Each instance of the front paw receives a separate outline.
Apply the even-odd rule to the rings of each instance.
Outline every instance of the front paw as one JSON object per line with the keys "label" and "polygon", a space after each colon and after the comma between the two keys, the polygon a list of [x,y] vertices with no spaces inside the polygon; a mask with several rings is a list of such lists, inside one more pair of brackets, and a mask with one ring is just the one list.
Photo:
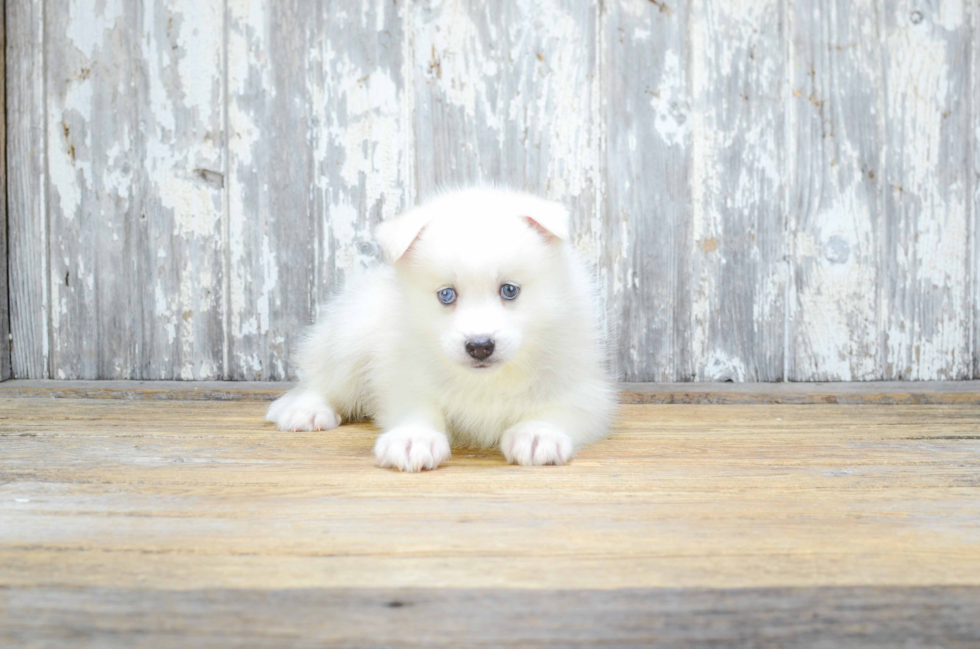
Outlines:
{"label": "front paw", "polygon": [[414,472],[434,468],[450,457],[451,453],[448,439],[445,434],[424,426],[399,426],[384,433],[377,439],[374,449],[378,463],[382,467]]}
{"label": "front paw", "polygon": [[572,438],[556,426],[545,421],[529,421],[520,423],[507,430],[501,438],[500,447],[507,461],[525,466],[548,465],[563,465],[572,458],[574,451]]}
{"label": "front paw", "polygon": [[328,430],[339,426],[340,419],[324,398],[312,391],[291,391],[271,404],[266,415],[266,420],[275,423],[278,429],[282,431],[303,431]]}

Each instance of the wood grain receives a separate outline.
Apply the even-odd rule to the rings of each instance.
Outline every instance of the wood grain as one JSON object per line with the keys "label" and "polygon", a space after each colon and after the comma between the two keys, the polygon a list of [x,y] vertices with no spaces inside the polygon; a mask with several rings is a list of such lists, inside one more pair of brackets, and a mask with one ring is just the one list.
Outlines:
{"label": "wood grain", "polygon": [[[129,290],[138,294],[142,312],[142,333],[139,369],[122,368],[129,378],[198,380],[223,377],[224,289],[225,156],[224,17],[221,3],[190,0],[144,0],[141,4],[142,27],[132,35],[139,36],[143,78],[137,83],[142,93],[139,116],[144,133],[139,163],[140,185],[138,197],[142,229],[135,255],[142,260],[138,286]],[[144,286],[153,286],[152,300]]]}
{"label": "wood grain", "polygon": [[222,251],[221,222],[223,208],[222,15],[217,5],[188,2],[105,3],[87,11],[73,11],[68,0],[49,2],[46,23],[47,161],[50,183],[51,374],[53,378],[219,378],[222,364]]}
{"label": "wood grain", "polygon": [[978,637],[974,613],[980,588],[980,483],[980,411],[974,406],[670,406],[623,406],[613,436],[582,451],[568,467],[508,467],[497,452],[457,449],[445,468],[412,476],[372,466],[373,427],[361,424],[321,433],[279,433],[261,421],[262,403],[4,398],[0,405],[0,639],[53,644],[68,638],[91,643],[247,642],[267,644],[286,638],[316,642],[431,644],[450,641],[460,624],[486,645],[500,639],[545,644],[575,632],[583,643],[643,638],[705,643],[754,634],[777,646],[818,637],[886,641],[900,635],[967,647]]}
{"label": "wood grain", "polygon": [[[5,72],[0,75],[0,115],[5,116],[0,122],[0,191],[4,197],[0,204],[0,381],[8,380],[11,376],[9,299],[8,268],[7,180],[6,155],[6,77]],[[0,4],[0,70],[5,70],[6,43],[5,32],[5,10]]]}
{"label": "wood grain", "polygon": [[19,378],[32,379],[49,378],[48,301],[48,238],[46,198],[44,64],[43,53],[44,13],[42,0],[7,0],[5,4],[6,24],[6,72],[7,106],[6,118],[7,178],[8,260],[12,374]]}
{"label": "wood grain", "polygon": [[262,590],[218,589],[167,591],[128,589],[13,588],[0,591],[7,617],[0,626],[0,639],[13,645],[97,647],[311,647],[330,646],[485,647],[564,647],[853,646],[890,648],[897,646],[972,647],[980,640],[980,627],[974,614],[980,604],[980,587],[865,587],[843,587],[710,590],[688,589],[573,590],[453,589],[312,589]]}
{"label": "wood grain", "polygon": [[350,277],[383,257],[373,238],[372,228],[384,219],[393,218],[414,204],[416,182],[412,116],[411,53],[407,28],[412,4],[390,0],[371,0],[359,3],[339,2],[321,3],[317,19],[317,51],[311,63],[315,113],[309,136],[316,154],[316,210],[318,226],[315,303],[321,305]]}
{"label": "wood grain", "polygon": [[228,249],[230,269],[227,378],[239,380],[296,378],[289,358],[302,327],[312,321],[316,308],[335,291],[347,275],[379,257],[370,226],[405,209],[412,194],[410,111],[404,81],[407,43],[403,35],[406,5],[380,0],[357,3],[328,2],[236,3],[229,6],[230,223]]}
{"label": "wood grain", "polygon": [[[970,205],[972,209],[971,234],[971,257],[973,261],[971,268],[971,280],[973,288],[973,333],[972,344],[974,369],[972,378],[980,380],[980,141],[975,137],[967,141],[972,153],[973,163],[971,191],[973,199]],[[972,128],[974,133],[980,133],[980,10],[972,4],[968,4],[971,21],[971,88],[970,103],[972,114]]]}
{"label": "wood grain", "polygon": [[885,38],[883,67],[886,79],[885,132],[887,138],[885,208],[883,243],[883,352],[885,364],[884,379],[957,379],[971,376],[970,292],[964,280],[971,274],[971,246],[969,232],[969,138],[962,136],[969,123],[967,62],[971,35],[964,1],[944,0],[927,6],[906,0],[886,0],[882,5]]}
{"label": "wood grain", "polygon": [[139,228],[146,228],[141,206],[140,176],[142,135],[138,122],[142,95],[136,87],[141,69],[137,38],[140,22],[138,7],[131,4],[129,12],[119,3],[108,3],[100,11],[72,12],[70,0],[46,2],[44,56],[46,167],[48,174],[49,265],[44,269],[50,293],[50,377],[68,379],[96,376],[131,379],[138,375],[138,351],[142,337],[142,304],[137,293],[140,276]]}
{"label": "wood grain", "polygon": [[316,285],[317,226],[313,192],[316,180],[315,154],[310,139],[316,107],[310,79],[316,69],[309,54],[317,48],[316,4],[294,0],[280,3],[240,2],[228,4],[227,78],[228,88],[228,228],[225,255],[228,268],[228,318],[225,324],[228,349],[224,378],[245,379],[256,377],[282,380],[289,375],[288,362],[294,334],[313,320]]}
{"label": "wood grain", "polygon": [[734,383],[680,383],[670,384],[632,383],[622,384],[621,403],[638,404],[849,404],[853,405],[890,404],[969,404],[980,405],[980,381],[921,382],[892,381],[881,382],[781,383],[777,384],[757,383],[740,384]]}
{"label": "wood grain", "polygon": [[348,275],[378,258],[370,228],[442,187],[481,181],[513,185],[565,202],[573,213],[573,242],[596,267],[615,374],[632,381],[937,380],[980,378],[980,256],[977,251],[977,9],[965,0],[694,2],[628,0],[477,3],[471,0],[193,3],[186,0],[11,0],[6,3],[9,293],[12,375],[18,378],[282,380],[296,378],[289,359],[300,331]]}
{"label": "wood grain", "polygon": [[414,97],[415,163],[418,196],[423,198],[442,188],[482,182],[530,189],[567,205],[573,217],[573,238],[588,259],[597,262],[601,248],[601,223],[597,221],[596,184],[599,152],[597,62],[597,4],[588,0],[533,2],[518,0],[490,3],[460,0],[447,2],[427,1],[410,4],[411,68]]}
{"label": "wood grain", "polygon": [[480,181],[498,181],[521,187],[539,187],[554,198],[569,199],[575,214],[592,215],[596,143],[593,131],[593,81],[595,74],[595,8],[590,2],[547,2],[542,5],[514,0],[500,3],[450,2],[415,2],[411,13],[416,94],[415,119],[419,192],[426,195],[441,186]]}
{"label": "wood grain", "polygon": [[[980,381],[930,382],[885,382],[785,383],[624,383],[620,385],[620,402],[628,404],[809,404],[943,404],[980,405]],[[87,381],[13,380],[0,385],[0,398],[32,397],[143,400],[242,401],[270,401],[279,397],[295,384],[284,382],[213,381],[207,382],[165,381]]]}
{"label": "wood grain", "polygon": [[690,38],[693,107],[691,184],[693,204],[691,240],[684,242],[691,250],[691,266],[683,270],[691,279],[692,307],[687,327],[693,357],[687,374],[700,381],[775,381],[784,379],[786,266],[785,262],[784,95],[786,72],[784,45],[784,4],[775,0],[742,2],[699,0],[692,4]]}
{"label": "wood grain", "polygon": [[126,588],[413,587],[467,588],[800,587],[839,585],[979,585],[980,565],[977,474],[980,445],[980,414],[975,406],[624,406],[614,436],[585,450],[568,467],[536,469],[507,466],[497,451],[457,451],[445,468],[419,476],[374,468],[371,450],[375,430],[369,425],[346,426],[328,433],[278,433],[261,420],[264,403],[6,399],[0,402],[0,438],[4,455],[0,535],[0,577],[4,585]]}
{"label": "wood grain", "polygon": [[792,144],[790,214],[792,279],[790,289],[788,380],[872,380],[883,377],[881,322],[882,281],[881,248],[885,215],[881,197],[884,186],[884,91],[879,20],[880,8],[876,2],[800,2],[791,4],[790,94],[789,102]]}
{"label": "wood grain", "polygon": [[603,4],[600,36],[602,93],[603,159],[602,252],[598,271],[607,303],[614,372],[627,380],[677,381],[694,379],[689,368],[694,365],[688,321],[692,306],[692,279],[685,271],[689,264],[692,227],[691,151],[693,122],[688,39],[689,11],[686,4],[616,1]]}
{"label": "wood grain", "polygon": [[296,384],[283,381],[255,382],[249,381],[149,381],[127,380],[75,380],[71,381],[14,379],[0,384],[0,397],[86,398],[91,399],[225,401],[271,401],[281,396]]}

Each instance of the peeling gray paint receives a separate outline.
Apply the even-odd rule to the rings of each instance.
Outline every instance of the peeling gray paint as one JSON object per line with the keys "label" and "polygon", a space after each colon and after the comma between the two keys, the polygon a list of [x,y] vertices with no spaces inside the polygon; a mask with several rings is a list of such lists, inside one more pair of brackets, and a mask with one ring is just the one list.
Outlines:
{"label": "peeling gray paint", "polygon": [[965,0],[803,0],[652,2],[645,0],[572,1],[362,0],[355,2],[141,0],[7,0],[8,174],[12,372],[24,378],[294,379],[289,357],[300,329],[344,279],[378,257],[370,229],[441,186],[490,180],[536,191],[571,206],[575,245],[597,266],[616,372],[631,380],[835,380],[980,378],[980,295],[977,235],[980,117],[977,8]]}
{"label": "peeling gray paint", "polygon": [[881,263],[885,134],[882,119],[885,109],[879,17],[880,7],[874,0],[836,0],[823,3],[797,3],[788,17],[793,38],[788,49],[789,85],[788,107],[790,227],[789,255],[792,277],[789,287],[789,345],[792,351],[787,360],[789,380],[872,380],[883,377],[881,354],[881,292],[884,273]]}

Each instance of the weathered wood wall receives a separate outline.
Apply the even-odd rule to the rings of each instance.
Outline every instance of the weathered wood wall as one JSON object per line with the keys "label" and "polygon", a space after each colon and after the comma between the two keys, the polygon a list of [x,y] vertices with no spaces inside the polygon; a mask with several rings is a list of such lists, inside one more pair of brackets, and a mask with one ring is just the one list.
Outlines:
{"label": "weathered wood wall", "polygon": [[[7,235],[7,217],[6,194],[7,190],[6,175],[6,120],[0,120],[0,189],[5,200],[0,200],[0,381],[5,380],[11,377],[10,355],[10,342],[9,287],[7,263],[8,252]],[[6,46],[4,38],[5,11],[0,11],[0,70],[4,69]],[[6,115],[5,77],[0,77],[0,115]],[[4,6],[2,0],[0,0],[0,7]]]}
{"label": "weathered wood wall", "polygon": [[297,332],[351,271],[378,256],[369,230],[441,185],[492,179],[564,200],[575,212],[575,243],[596,263],[609,310],[617,371],[630,380],[835,380],[980,378],[980,263],[976,242],[980,156],[980,10],[971,0],[524,0],[326,1],[286,0],[7,0],[10,319],[13,375],[24,378],[277,379],[293,377],[289,356]]}

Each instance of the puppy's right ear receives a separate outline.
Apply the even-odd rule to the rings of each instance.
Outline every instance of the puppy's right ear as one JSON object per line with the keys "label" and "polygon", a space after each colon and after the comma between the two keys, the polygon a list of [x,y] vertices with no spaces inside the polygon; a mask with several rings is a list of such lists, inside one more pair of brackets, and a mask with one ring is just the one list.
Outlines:
{"label": "puppy's right ear", "polygon": [[567,240],[569,236],[569,215],[567,209],[561,204],[535,197],[522,197],[521,205],[522,217],[528,224],[543,235],[547,240]]}
{"label": "puppy's right ear", "polygon": [[416,207],[392,219],[381,224],[376,230],[376,237],[386,257],[390,263],[396,262],[407,252],[429,222],[431,218],[430,211],[420,207]]}

